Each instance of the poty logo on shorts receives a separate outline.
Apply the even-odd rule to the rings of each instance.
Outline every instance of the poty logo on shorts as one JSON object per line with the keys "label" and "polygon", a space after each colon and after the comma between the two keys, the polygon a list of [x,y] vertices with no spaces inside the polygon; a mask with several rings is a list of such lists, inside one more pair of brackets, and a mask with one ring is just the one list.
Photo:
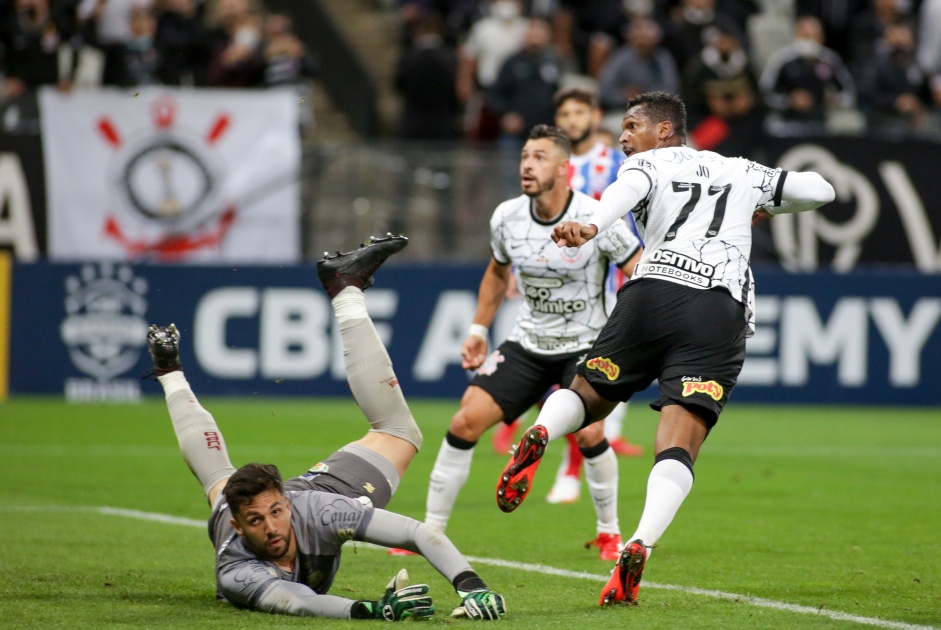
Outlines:
{"label": "poty logo on shorts", "polygon": [[705,394],[718,401],[723,397],[724,391],[723,386],[712,380],[704,382],[694,382],[688,381],[683,383],[682,397],[688,397],[697,393]]}
{"label": "poty logo on shorts", "polygon": [[617,379],[620,373],[620,367],[608,358],[602,357],[595,357],[586,362],[586,368],[599,371],[606,375],[609,381],[613,381]]}

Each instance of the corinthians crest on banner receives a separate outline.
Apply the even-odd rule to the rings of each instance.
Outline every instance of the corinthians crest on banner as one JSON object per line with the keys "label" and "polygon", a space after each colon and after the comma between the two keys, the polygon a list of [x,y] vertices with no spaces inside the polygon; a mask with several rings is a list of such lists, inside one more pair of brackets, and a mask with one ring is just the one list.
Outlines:
{"label": "corinthians crest on banner", "polygon": [[289,91],[177,90],[156,87],[133,94],[121,91],[78,91],[67,95],[50,88],[41,90],[40,101],[48,196],[49,258],[64,261],[112,259],[159,262],[219,262],[288,263],[300,260],[298,175],[300,160],[296,95]]}

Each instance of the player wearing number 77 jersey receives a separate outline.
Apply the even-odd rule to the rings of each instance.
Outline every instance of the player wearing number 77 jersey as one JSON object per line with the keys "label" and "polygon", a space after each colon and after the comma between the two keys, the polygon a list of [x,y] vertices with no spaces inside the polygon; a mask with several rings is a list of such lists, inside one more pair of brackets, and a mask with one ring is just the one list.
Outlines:
{"label": "player wearing number 77 jersey", "polygon": [[650,406],[661,413],[655,441],[655,462],[648,478],[645,506],[639,522],[601,594],[599,604],[636,603],[641,576],[651,548],[657,543],[692,488],[694,463],[705,438],[716,423],[741,371],[753,315],[753,281],[749,267],[752,220],[813,209],[834,200],[834,188],[815,172],[782,172],[742,158],[731,158],[686,147],[686,115],[684,103],[676,95],[652,91],[629,101],[619,141],[628,157],[614,182],[605,192],[593,215],[585,222],[562,222],[555,227],[551,238],[561,247],[580,247],[617,222],[628,210],[633,212],[647,245],[630,281],[622,288],[613,312],[597,338],[569,388],[550,395],[532,428],[527,431],[497,484],[497,502],[504,511],[513,511],[524,499],[548,442],[605,417],[615,405],[659,379],[659,400]]}

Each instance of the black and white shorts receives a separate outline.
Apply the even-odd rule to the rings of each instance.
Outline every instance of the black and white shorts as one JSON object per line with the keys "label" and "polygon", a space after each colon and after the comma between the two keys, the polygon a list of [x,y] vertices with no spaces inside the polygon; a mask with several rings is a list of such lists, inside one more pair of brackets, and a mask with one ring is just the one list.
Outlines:
{"label": "black and white shorts", "polygon": [[552,386],[559,385],[567,387],[574,378],[578,361],[584,356],[585,351],[556,355],[540,355],[527,351],[518,342],[506,341],[491,353],[476,373],[470,384],[479,387],[491,395],[504,414],[503,422],[512,423],[543,397]]}
{"label": "black and white shorts", "polygon": [[742,305],[723,289],[695,289],[667,281],[652,279],[638,279],[627,284],[620,290],[614,311],[578,371],[604,399],[611,401],[624,401],[659,378],[660,399],[650,406],[658,411],[664,406],[676,404],[691,408],[706,421],[709,428],[714,426],[736,382],[744,361],[747,324]]}

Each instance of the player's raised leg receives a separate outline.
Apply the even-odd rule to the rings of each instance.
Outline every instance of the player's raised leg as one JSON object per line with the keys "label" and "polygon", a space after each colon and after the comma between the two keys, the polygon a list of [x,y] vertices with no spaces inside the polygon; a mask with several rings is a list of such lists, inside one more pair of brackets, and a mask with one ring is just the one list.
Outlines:
{"label": "player's raised leg", "polygon": [[150,325],[147,336],[147,345],[154,364],[153,373],[163,387],[172,424],[184,460],[202,486],[210,505],[214,504],[216,498],[224,487],[227,480],[235,471],[228,456],[225,441],[212,415],[200,405],[184,375],[179,358],[180,334],[175,325],[162,327]]}
{"label": "player's raised leg", "polygon": [[387,472],[393,493],[400,478],[422,445],[422,435],[406,402],[394,372],[391,360],[366,310],[364,290],[373,284],[373,275],[387,258],[405,247],[409,241],[406,237],[389,235],[382,238],[372,238],[358,249],[351,252],[327,255],[317,263],[319,279],[331,300],[344,348],[344,363],[351,392],[370,424],[370,430],[365,436],[343,449],[363,448],[377,453],[391,464],[398,479]]}
{"label": "player's raised leg", "polygon": [[[515,510],[523,501],[532,487],[532,483],[548,442],[574,432],[593,421],[585,406],[590,405],[601,419],[615,404],[601,399],[581,376],[577,376],[569,389],[561,389],[553,393],[546,401],[534,425],[525,431],[522,439],[500,477],[497,486],[497,503],[501,510],[508,512]],[[587,402],[584,397],[591,398]]]}

